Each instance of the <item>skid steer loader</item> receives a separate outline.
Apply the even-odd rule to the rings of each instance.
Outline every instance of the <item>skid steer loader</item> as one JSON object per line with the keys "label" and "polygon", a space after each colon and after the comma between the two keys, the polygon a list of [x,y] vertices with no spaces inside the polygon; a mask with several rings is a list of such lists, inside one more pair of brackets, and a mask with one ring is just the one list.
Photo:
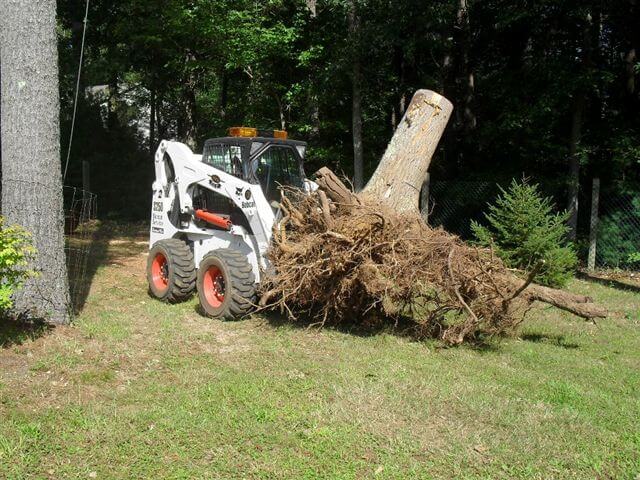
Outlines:
{"label": "skid steer loader", "polygon": [[147,276],[150,295],[171,303],[187,299],[197,290],[202,312],[207,316],[228,319],[240,318],[250,312],[256,302],[256,286],[270,269],[266,253],[271,241],[273,228],[280,219],[280,187],[293,186],[312,192],[318,187],[315,183],[305,178],[303,165],[306,143],[288,139],[286,132],[279,130],[264,131],[246,127],[229,128],[228,137],[208,139],[201,154],[194,154],[188,146],[179,142],[162,140],[155,154],[155,180],[152,186],[153,191]]}

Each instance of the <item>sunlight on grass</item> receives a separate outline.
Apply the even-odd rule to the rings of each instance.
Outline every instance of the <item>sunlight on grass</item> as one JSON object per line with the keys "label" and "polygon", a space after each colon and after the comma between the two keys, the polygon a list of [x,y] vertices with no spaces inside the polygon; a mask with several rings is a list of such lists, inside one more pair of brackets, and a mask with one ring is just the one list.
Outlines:
{"label": "sunlight on grass", "polygon": [[492,341],[485,346],[442,349],[436,342],[415,342],[387,332],[364,337],[333,330],[309,330],[288,324],[275,324],[258,315],[243,321],[222,323],[198,316],[195,299],[180,305],[164,305],[147,297],[144,275],[144,259],[139,247],[117,244],[119,260],[98,271],[86,309],[73,326],[0,350],[0,478],[88,478],[89,474],[104,478],[633,478],[640,470],[640,343],[639,294],[578,281],[570,288],[593,296],[612,310],[612,317],[595,325],[544,307],[534,310],[517,338]]}

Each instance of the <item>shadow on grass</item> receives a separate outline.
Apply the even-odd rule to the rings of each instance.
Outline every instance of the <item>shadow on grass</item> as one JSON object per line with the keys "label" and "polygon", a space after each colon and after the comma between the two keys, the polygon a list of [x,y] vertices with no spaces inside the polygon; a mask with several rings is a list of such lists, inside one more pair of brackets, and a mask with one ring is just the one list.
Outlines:
{"label": "shadow on grass", "polygon": [[[127,245],[128,241],[134,242],[141,230],[142,223],[129,223],[119,224],[115,222],[100,222],[98,226],[91,234],[88,240],[89,244],[88,258],[86,260],[86,266],[79,263],[69,265],[70,284],[74,314],[80,313],[86,303],[95,276],[99,268],[107,264],[116,262],[119,256],[125,256],[129,253]],[[119,253],[117,248],[113,248],[114,252],[109,252],[110,241],[120,237],[124,239]]]}
{"label": "shadow on grass", "polygon": [[[85,265],[79,259],[72,256],[68,257],[67,264],[69,274],[71,299],[74,314],[78,314],[86,303],[95,276],[101,266],[117,261],[119,257],[129,255],[131,248],[129,241],[134,242],[144,226],[142,223],[130,223],[118,224],[114,222],[96,222],[96,226],[86,238],[79,240],[88,242],[88,254]],[[13,318],[4,318],[0,319],[0,348],[6,348],[38,339],[56,328],[42,319],[32,319],[23,317]],[[124,237],[121,251],[109,252],[110,241],[117,237]],[[67,245],[65,249],[68,252],[81,252],[83,245]],[[79,238],[71,237],[72,241]],[[136,247],[136,251],[141,248]]]}
{"label": "shadow on grass", "polygon": [[532,333],[520,335],[521,340],[537,343],[544,343],[561,347],[567,349],[577,349],[580,347],[579,344],[571,342],[567,342],[564,336],[565,335]]}
{"label": "shadow on grass", "polygon": [[[449,345],[438,339],[436,331],[427,331],[425,325],[408,316],[402,316],[397,319],[389,319],[381,315],[374,315],[363,322],[342,322],[338,324],[330,324],[320,325],[317,320],[306,317],[300,317],[294,321],[287,319],[285,315],[274,311],[262,311],[258,313],[274,328],[285,327],[314,330],[328,329],[333,331],[365,338],[372,337],[383,334],[388,334],[414,342],[428,343],[432,347],[438,349],[456,348],[456,345]],[[488,336],[480,336],[476,338],[468,338],[460,345],[481,353],[499,351],[499,338]],[[200,313],[199,307],[196,305],[196,311]]]}
{"label": "shadow on grass", "polygon": [[55,328],[55,327],[41,319],[27,320],[0,319],[0,320],[0,348],[4,349],[13,346],[20,345],[27,341],[36,340]]}
{"label": "shadow on grass", "polygon": [[[86,301],[91,284],[98,268],[106,259],[107,242],[99,242],[97,238],[107,235],[113,230],[99,223],[97,228],[85,239],[79,240],[89,242],[84,245],[77,243],[79,238],[73,236],[67,237],[67,243],[64,248],[67,255],[67,264],[72,311],[75,315],[80,312]],[[15,318],[0,318],[0,348],[8,348],[12,346],[20,345],[27,341],[33,341],[47,334],[56,327],[39,318],[29,318],[25,316],[19,316]],[[85,249],[88,249],[87,253],[86,264],[82,263],[86,260],[80,257]]]}
{"label": "shadow on grass", "polygon": [[327,322],[325,325],[321,325],[317,320],[306,316],[300,316],[295,320],[288,320],[285,315],[274,311],[267,310],[258,312],[272,327],[288,327],[313,330],[329,329],[335,331],[361,337],[372,337],[383,333],[387,333],[417,341],[420,341],[419,329],[423,327],[417,322],[409,317],[400,317],[397,321],[375,317],[368,319],[363,322],[347,321],[341,322],[336,324]]}
{"label": "shadow on grass", "polygon": [[578,272],[576,276],[581,279],[587,281],[603,285],[609,287],[617,289],[631,292],[636,293],[640,293],[640,286],[625,282],[615,279],[608,278],[604,278],[592,275],[586,272]]}
{"label": "shadow on grass", "polygon": [[[69,279],[69,283],[73,313],[77,314],[81,312],[86,302],[95,275],[100,265],[103,264],[106,258],[109,237],[113,230],[106,227],[105,223],[99,223],[97,228],[90,233],[87,239],[88,244],[77,246],[73,248],[68,247],[67,264]],[[76,240],[72,237],[69,242]]]}

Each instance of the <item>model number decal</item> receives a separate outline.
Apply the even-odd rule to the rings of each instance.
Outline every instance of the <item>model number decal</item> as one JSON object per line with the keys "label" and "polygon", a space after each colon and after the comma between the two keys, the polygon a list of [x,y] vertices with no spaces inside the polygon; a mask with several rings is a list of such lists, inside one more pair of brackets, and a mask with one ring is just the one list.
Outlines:
{"label": "model number decal", "polygon": [[164,233],[164,229],[162,228],[156,227],[152,227],[152,232],[162,234]]}
{"label": "model number decal", "polygon": [[158,225],[162,226],[163,224],[163,215],[159,213],[152,213],[152,225]]}
{"label": "model number decal", "polygon": [[243,200],[242,204],[242,208],[251,208],[255,207],[255,202],[249,201],[251,202],[244,202]]}

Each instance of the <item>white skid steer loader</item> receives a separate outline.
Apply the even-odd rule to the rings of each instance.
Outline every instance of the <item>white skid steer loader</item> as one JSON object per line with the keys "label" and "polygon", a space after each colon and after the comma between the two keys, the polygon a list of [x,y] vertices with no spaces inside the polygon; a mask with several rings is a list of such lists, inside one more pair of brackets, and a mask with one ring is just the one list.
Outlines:
{"label": "white skid steer loader", "polygon": [[266,131],[245,127],[229,128],[229,137],[209,139],[205,142],[202,155],[194,154],[188,146],[178,142],[162,140],[155,154],[155,180],[152,187],[153,191],[147,276],[151,296],[169,302],[177,302],[187,299],[197,290],[202,312],[208,316],[229,319],[242,317],[251,311],[256,302],[256,287],[270,267],[266,254],[272,237],[273,226],[280,220],[280,187],[285,186],[298,187],[310,192],[318,188],[315,183],[305,178],[303,164],[306,143],[287,139],[286,132],[278,130]]}

